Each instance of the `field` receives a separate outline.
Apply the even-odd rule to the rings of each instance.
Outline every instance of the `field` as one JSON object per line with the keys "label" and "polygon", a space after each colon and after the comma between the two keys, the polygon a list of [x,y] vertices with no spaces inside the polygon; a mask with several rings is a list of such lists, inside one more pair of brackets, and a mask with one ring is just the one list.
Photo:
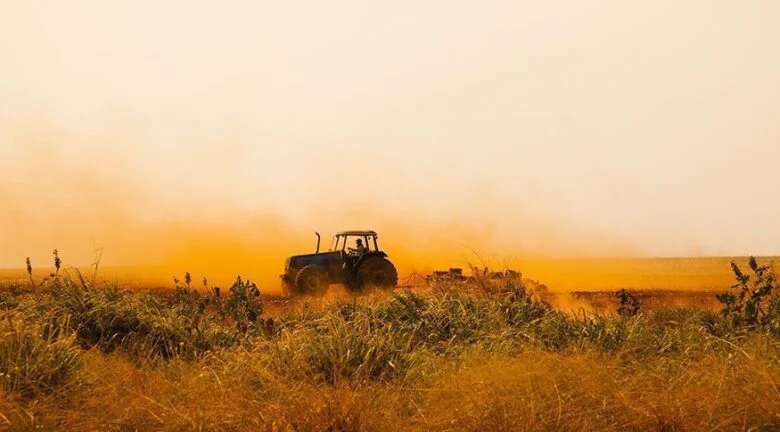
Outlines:
{"label": "field", "polygon": [[[527,273],[551,286],[546,292],[532,283],[478,281],[472,285],[445,283],[390,292],[373,290],[361,295],[336,294],[322,299],[261,294],[253,283],[240,279],[222,290],[182,277],[176,287],[93,280],[72,270],[33,272],[32,282],[25,271],[7,271],[0,285],[3,314],[0,348],[0,430],[303,430],[779,430],[780,418],[780,305],[776,283],[760,265],[770,261],[760,259],[752,271],[747,260],[737,262],[748,278],[741,281],[747,297],[715,298],[737,282],[727,259],[682,262],[606,262],[526,263]],[[622,300],[614,294],[619,287],[629,288]]]}

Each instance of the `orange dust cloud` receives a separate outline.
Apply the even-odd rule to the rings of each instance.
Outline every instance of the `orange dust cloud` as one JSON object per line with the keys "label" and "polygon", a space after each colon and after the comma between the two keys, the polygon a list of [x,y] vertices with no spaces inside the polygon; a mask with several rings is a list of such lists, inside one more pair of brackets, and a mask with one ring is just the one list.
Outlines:
{"label": "orange dust cloud", "polygon": [[[70,135],[39,126],[14,135],[15,147],[5,155],[0,187],[2,237],[0,241],[0,267],[21,267],[29,255],[36,267],[50,265],[52,249],[58,248],[67,265],[86,266],[96,261],[96,250],[102,250],[101,268],[114,270],[103,275],[110,277],[124,268],[122,277],[168,286],[172,276],[192,272],[196,281],[204,276],[215,283],[226,284],[238,274],[256,280],[268,290],[276,290],[285,256],[314,252],[316,229],[323,235],[322,249],[329,247],[331,234],[341,229],[374,229],[380,233],[380,246],[390,254],[402,277],[414,272],[424,274],[436,268],[480,266],[490,261],[490,267],[510,267],[520,258],[633,254],[635,250],[622,242],[528,212],[523,207],[483,193],[464,191],[462,206],[444,210],[411,204],[394,206],[378,197],[354,197],[334,204],[327,195],[301,203],[304,211],[289,215],[282,203],[266,202],[268,210],[245,209],[236,201],[198,190],[199,176],[209,177],[209,171],[192,173],[193,188],[175,193],[147,181],[147,172],[126,154],[94,146],[91,150],[74,153]],[[96,141],[108,139],[98,134]]]}

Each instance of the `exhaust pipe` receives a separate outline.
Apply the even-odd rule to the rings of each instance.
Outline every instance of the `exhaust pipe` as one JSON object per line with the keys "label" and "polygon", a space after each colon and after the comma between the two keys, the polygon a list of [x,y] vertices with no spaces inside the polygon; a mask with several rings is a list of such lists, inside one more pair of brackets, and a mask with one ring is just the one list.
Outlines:
{"label": "exhaust pipe", "polygon": [[315,232],[316,235],[318,240],[317,241],[316,253],[319,253],[320,247],[320,242],[321,238],[319,233],[317,232]]}

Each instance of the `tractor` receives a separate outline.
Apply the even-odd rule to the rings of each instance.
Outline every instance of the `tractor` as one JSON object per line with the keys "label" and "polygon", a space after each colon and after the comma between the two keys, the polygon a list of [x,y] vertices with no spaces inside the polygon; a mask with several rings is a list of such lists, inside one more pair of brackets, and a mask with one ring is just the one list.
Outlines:
{"label": "tractor", "polygon": [[[397,286],[398,276],[396,268],[388,258],[387,254],[379,249],[377,241],[378,234],[374,231],[343,231],[334,235],[329,250],[325,252],[320,252],[320,234],[316,232],[317,244],[315,253],[292,256],[285,260],[284,273],[280,275],[283,291],[287,294],[308,294],[318,296],[324,295],[331,284],[344,284],[349,290],[356,291],[372,286],[383,288],[391,288]],[[346,246],[359,241],[363,244],[363,250]]]}

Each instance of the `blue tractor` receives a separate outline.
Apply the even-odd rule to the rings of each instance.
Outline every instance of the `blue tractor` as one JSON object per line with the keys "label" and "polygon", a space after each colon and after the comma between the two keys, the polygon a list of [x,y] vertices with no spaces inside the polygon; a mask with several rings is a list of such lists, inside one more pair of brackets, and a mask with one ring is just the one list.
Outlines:
{"label": "blue tractor", "polygon": [[[379,249],[377,241],[378,234],[374,231],[344,231],[335,234],[328,251],[320,252],[320,234],[316,232],[317,244],[315,253],[292,256],[286,259],[284,272],[281,276],[283,291],[288,294],[306,294],[318,296],[324,295],[330,284],[343,284],[349,289],[355,291],[369,287],[390,288],[397,286],[398,276],[396,268],[388,258],[387,254]],[[354,243],[356,247],[348,247]]]}

